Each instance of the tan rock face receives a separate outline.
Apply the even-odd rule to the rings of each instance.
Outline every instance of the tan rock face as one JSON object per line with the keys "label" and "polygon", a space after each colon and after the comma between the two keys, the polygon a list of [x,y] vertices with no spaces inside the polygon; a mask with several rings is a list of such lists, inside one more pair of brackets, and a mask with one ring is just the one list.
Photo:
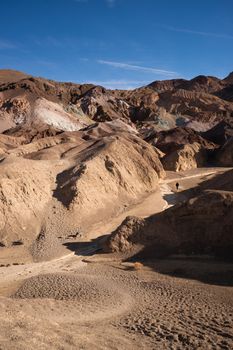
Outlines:
{"label": "tan rock face", "polygon": [[233,169],[231,169],[221,174],[215,176],[211,179],[203,182],[202,184],[202,188],[205,190],[209,189],[214,190],[232,191],[233,193]]}
{"label": "tan rock face", "polygon": [[22,97],[18,97],[20,98],[14,98],[0,101],[0,116],[5,116],[5,118],[10,120],[13,126],[14,125],[22,124],[27,121],[26,120],[28,115],[30,115],[30,105],[26,98]]}
{"label": "tan rock face", "polygon": [[192,143],[194,144],[189,144],[181,146],[180,148],[169,154],[164,156],[162,159],[162,163],[164,167],[165,170],[169,170],[178,172],[193,169],[195,168],[204,166],[207,160],[207,154],[205,149],[203,149],[201,145],[197,143]]}
{"label": "tan rock face", "polygon": [[1,135],[2,160],[0,164],[0,242],[9,247],[14,241],[20,241],[28,248],[37,240],[46,237],[52,238],[77,233],[78,228],[84,231],[97,222],[109,220],[110,217],[122,211],[125,206],[132,204],[147,192],[157,190],[159,178],[164,177],[165,173],[156,152],[151,146],[130,132],[125,131],[128,127],[122,124],[110,122],[102,125],[98,124],[83,131],[59,133],[52,136],[40,138],[26,144],[22,136],[17,137]]}
{"label": "tan rock face", "polygon": [[4,241],[6,245],[10,244],[23,238],[23,240],[27,239],[32,240],[36,238],[40,231],[42,222],[42,218],[47,205],[51,198],[52,171],[50,171],[49,163],[40,163],[33,161],[22,159],[18,159],[14,157],[5,162],[1,165],[0,182],[0,241]]}
{"label": "tan rock face", "polygon": [[123,252],[130,256],[132,256],[140,252],[141,256],[150,258],[169,255],[170,254],[212,254],[220,256],[232,258],[233,254],[233,238],[232,234],[233,220],[233,193],[221,191],[207,191],[206,193],[198,197],[193,198],[186,202],[178,204],[162,213],[154,215],[145,219],[141,219],[133,217],[128,217],[110,237],[105,244],[105,250],[113,252]]}
{"label": "tan rock face", "polygon": [[154,149],[160,160],[161,159],[165,156],[165,153],[164,153],[156,147],[154,147]]}
{"label": "tan rock face", "polygon": [[217,154],[217,160],[219,165],[221,166],[232,167],[233,165],[233,137],[231,137],[221,148]]}

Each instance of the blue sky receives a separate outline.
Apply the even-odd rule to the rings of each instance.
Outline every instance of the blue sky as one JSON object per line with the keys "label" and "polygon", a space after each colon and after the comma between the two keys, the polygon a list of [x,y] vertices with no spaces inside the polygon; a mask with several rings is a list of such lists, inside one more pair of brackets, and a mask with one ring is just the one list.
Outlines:
{"label": "blue sky", "polygon": [[233,0],[74,0],[8,0],[1,3],[0,21],[1,25],[0,40],[0,68],[10,68],[23,71],[35,75],[62,81],[85,82],[91,82],[111,88],[132,88],[143,85],[153,81],[180,77],[191,78],[199,74],[212,75],[223,77],[233,70]]}

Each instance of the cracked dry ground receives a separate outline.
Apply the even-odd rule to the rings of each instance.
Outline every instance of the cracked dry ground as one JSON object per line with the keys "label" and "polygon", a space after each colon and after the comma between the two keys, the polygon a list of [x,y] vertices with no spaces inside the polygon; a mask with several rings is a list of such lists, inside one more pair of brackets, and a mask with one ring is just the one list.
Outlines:
{"label": "cracked dry ground", "polygon": [[[77,268],[77,260],[73,258],[71,262],[65,263],[62,272],[55,272],[31,277],[17,285],[9,298],[0,297],[0,322],[1,326],[0,339],[0,349],[124,349],[224,349],[229,350],[233,348],[233,302],[232,283],[204,283],[195,279],[181,278],[156,272],[156,265],[161,263],[156,262],[149,267],[144,266],[136,272],[131,266],[114,261],[98,260],[88,264],[84,264]],[[232,265],[228,264],[213,265],[209,262],[201,264],[196,264],[196,269],[206,270],[208,275],[214,274],[217,265],[219,276],[223,270],[232,273]],[[183,261],[183,268],[187,270],[195,268],[195,263]],[[175,268],[175,264],[171,259],[162,263],[167,266],[167,270]]]}

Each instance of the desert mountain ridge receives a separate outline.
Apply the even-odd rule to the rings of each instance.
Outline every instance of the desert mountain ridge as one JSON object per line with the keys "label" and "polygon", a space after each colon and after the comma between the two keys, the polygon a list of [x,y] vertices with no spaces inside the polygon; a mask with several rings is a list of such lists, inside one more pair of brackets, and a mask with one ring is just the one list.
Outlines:
{"label": "desert mountain ridge", "polygon": [[[40,122],[69,130],[77,130],[84,125],[88,125],[92,121],[102,121],[120,119],[129,124],[140,126],[146,123],[153,124],[157,130],[166,129],[181,125],[185,125],[195,130],[206,131],[222,120],[232,123],[233,105],[233,93],[232,72],[224,79],[207,76],[198,76],[190,80],[178,79],[155,81],[148,85],[132,90],[111,90],[91,84],[76,84],[69,82],[65,83],[32,76],[20,72],[8,70],[0,70],[0,96],[1,130],[6,130],[15,126]],[[42,115],[44,108],[51,110],[50,117],[45,120]],[[57,121],[52,118],[55,112]]]}
{"label": "desert mountain ridge", "polygon": [[96,85],[59,82],[3,69],[0,73],[0,327],[0,348],[7,349],[88,349],[187,349],[232,349],[233,295],[232,261],[233,253],[233,91],[232,73],[224,79],[202,76],[190,80],[180,79],[160,81],[132,90],[111,90]]}
{"label": "desert mountain ridge", "polygon": [[[224,79],[200,75],[190,80],[178,79],[155,81],[148,85],[132,90],[111,90],[91,84],[76,84],[69,82],[58,82],[38,77],[34,77],[21,72],[10,70],[0,70],[0,132],[13,137],[23,137],[25,143],[65,131],[78,131],[97,122],[101,123],[119,120],[126,124],[142,138],[165,153],[167,157],[164,163],[165,168],[174,170],[184,168],[184,166],[176,165],[184,160],[183,153],[189,157],[198,159],[187,163],[189,168],[205,164],[206,159],[210,157],[215,158],[215,151],[233,136],[233,95],[232,72]],[[231,164],[231,160],[224,160],[221,164]],[[225,157],[225,153],[221,152],[221,157]],[[191,145],[198,142],[196,146]]]}
{"label": "desert mountain ridge", "polygon": [[[188,81],[191,82],[201,82],[202,80],[202,84],[208,83],[208,81],[210,85],[212,80],[212,82],[218,82],[222,81],[232,85],[233,81],[233,71],[232,70],[226,77],[220,78],[215,76],[209,75],[205,75],[201,74],[190,79],[179,78],[175,79],[163,80],[157,80],[153,81],[149,84],[147,85],[153,85],[157,82],[165,81],[166,83],[167,81],[174,82],[172,81],[177,82],[177,85]],[[15,82],[19,80],[31,77],[33,77],[33,74],[27,73],[20,71],[8,68],[1,68],[0,71],[0,83],[6,83]],[[41,76],[35,77],[34,75],[35,78],[48,80],[49,81],[54,81],[56,80],[52,79],[44,77],[39,77]],[[65,83],[65,81],[58,81],[56,82]],[[68,83],[72,83],[72,81],[66,81]],[[121,89],[115,89],[118,90],[123,90]],[[92,84],[90,84],[94,86],[96,85]],[[138,88],[133,89],[134,90]]]}
{"label": "desert mountain ridge", "polygon": [[[0,215],[2,223],[0,230],[0,244],[7,247],[18,241],[23,243],[32,253],[35,258],[39,253],[43,255],[52,237],[58,238],[55,232],[61,232],[61,217],[64,222],[61,237],[74,234],[75,226],[87,232],[97,219],[105,220],[138,201],[142,197],[158,188],[160,180],[166,176],[165,171],[182,172],[205,166],[211,162],[218,166],[233,167],[232,136],[233,104],[229,94],[224,95],[224,91],[232,91],[232,73],[222,80],[214,77],[198,76],[191,80],[179,79],[156,81],[146,86],[132,90],[110,90],[90,84],[81,84],[65,83],[34,77],[17,71],[1,70],[0,75],[0,168],[0,196],[1,200]],[[125,150],[128,156],[122,157]]]}

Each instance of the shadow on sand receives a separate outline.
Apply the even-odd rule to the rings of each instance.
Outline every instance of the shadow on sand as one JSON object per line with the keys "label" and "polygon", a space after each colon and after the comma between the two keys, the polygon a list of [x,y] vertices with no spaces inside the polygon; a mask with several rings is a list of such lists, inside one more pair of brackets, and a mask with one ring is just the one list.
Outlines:
{"label": "shadow on sand", "polygon": [[93,239],[90,241],[83,242],[85,241],[77,242],[67,242],[63,244],[64,246],[72,252],[75,252],[75,255],[86,256],[91,256],[95,254],[102,253],[102,246],[108,235],[104,235],[94,239]]}
{"label": "shadow on sand", "polygon": [[160,259],[155,261],[145,260],[142,264],[151,268],[155,271],[159,273],[171,276],[180,278],[197,280],[203,283],[212,285],[227,286],[233,286],[233,264],[229,262],[216,260],[210,257],[174,257],[170,257],[165,259]]}
{"label": "shadow on sand", "polygon": [[[206,284],[224,286],[229,286],[233,287],[233,263],[229,261],[218,260],[210,256],[179,256],[179,255],[155,259],[145,256],[143,250],[141,252],[130,258],[125,259],[122,256],[122,261],[127,262],[140,262],[143,266],[148,267],[156,272],[173,277],[179,278],[196,280]],[[69,242],[64,244],[70,251],[75,252],[75,255],[79,255],[85,257],[90,257],[97,254],[102,256],[103,259],[108,258],[112,255],[104,252],[102,246],[108,235],[105,235],[91,241],[85,242]]]}
{"label": "shadow on sand", "polygon": [[161,258],[154,259],[152,256],[147,256],[143,250],[131,258],[124,260],[128,262],[133,262],[137,261],[148,267],[156,272],[174,277],[197,280],[203,283],[213,285],[225,286],[229,286],[233,287],[233,265],[232,260],[221,260],[216,258],[212,256],[200,255],[196,256],[186,255],[172,255]]}

